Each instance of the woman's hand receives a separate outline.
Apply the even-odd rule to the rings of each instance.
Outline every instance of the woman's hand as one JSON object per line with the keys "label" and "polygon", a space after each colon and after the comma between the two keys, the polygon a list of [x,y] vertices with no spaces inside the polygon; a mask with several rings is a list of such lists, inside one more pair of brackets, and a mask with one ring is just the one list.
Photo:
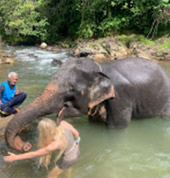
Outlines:
{"label": "woman's hand", "polygon": [[4,161],[8,162],[12,162],[16,160],[17,160],[16,157],[17,155],[13,153],[9,152],[8,153],[9,155],[8,156],[4,156]]}

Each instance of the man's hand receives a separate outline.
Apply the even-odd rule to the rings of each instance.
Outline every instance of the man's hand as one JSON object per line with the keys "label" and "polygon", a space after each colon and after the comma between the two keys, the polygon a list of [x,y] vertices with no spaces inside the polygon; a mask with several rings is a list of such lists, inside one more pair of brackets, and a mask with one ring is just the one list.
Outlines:
{"label": "man's hand", "polygon": [[16,90],[15,93],[17,95],[21,92],[18,90]]}
{"label": "man's hand", "polygon": [[0,99],[0,104],[3,104],[1,100]]}

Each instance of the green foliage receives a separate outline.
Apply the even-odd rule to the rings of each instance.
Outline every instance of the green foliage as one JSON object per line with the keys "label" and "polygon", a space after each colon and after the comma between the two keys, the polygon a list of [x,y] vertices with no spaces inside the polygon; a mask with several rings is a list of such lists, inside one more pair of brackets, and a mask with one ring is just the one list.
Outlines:
{"label": "green foliage", "polygon": [[48,43],[54,43],[58,40],[64,39],[62,38],[67,36],[72,37],[72,38],[77,37],[77,30],[80,24],[80,15],[78,11],[76,10],[77,6],[76,1],[74,0],[57,0],[59,1],[51,0],[41,0],[41,6],[40,11],[43,17],[44,15],[48,20],[49,25],[47,30],[48,32],[48,38],[47,36]]}
{"label": "green foliage", "polygon": [[109,17],[111,18],[107,18],[102,21],[98,27],[99,33],[100,34],[102,34],[99,36],[106,36],[110,35],[114,32],[115,33],[116,31],[116,33],[120,32],[123,27],[124,29],[124,25],[125,27],[128,20],[123,17]]}
{"label": "green foliage", "polygon": [[160,0],[159,4],[156,4],[158,5],[154,7],[154,13],[153,17],[154,16],[152,24],[150,30],[148,34],[149,35],[147,36],[153,38],[156,34],[158,37],[158,31],[159,33],[159,34],[164,33],[168,30],[170,35],[170,25],[169,27],[170,23],[170,4],[169,0]]}
{"label": "green foliage", "polygon": [[76,46],[76,44],[71,40],[68,39],[66,40],[65,41],[61,43],[61,46],[64,48],[72,48]]}
{"label": "green foliage", "polygon": [[[169,0],[157,0],[159,1],[151,0],[104,0],[106,1],[99,0],[91,1],[89,0],[79,1],[79,9],[78,9],[81,14],[81,22],[79,32],[80,36],[96,37],[105,36],[109,35],[113,33],[119,33],[125,30],[130,29],[146,35],[148,34],[151,27],[152,22],[156,19],[158,12],[162,12],[165,7],[169,7]],[[166,19],[167,23],[165,24],[169,23],[170,18],[169,17]]]}
{"label": "green foliage", "polygon": [[0,29],[2,33],[4,38],[8,41],[13,43],[17,43],[37,40],[38,41],[45,40],[47,35],[46,29],[45,28],[48,24],[47,19],[40,16],[40,14],[38,11],[38,4],[35,2],[31,0],[24,1],[22,0],[8,0],[10,1],[1,0],[0,3],[1,18],[0,23],[3,24]]}
{"label": "green foliage", "polygon": [[0,33],[3,38],[10,42],[16,43],[19,42],[23,43],[26,42],[36,42],[45,41],[49,43],[56,43],[56,41],[66,38],[74,39],[79,37],[84,38],[93,38],[102,37],[114,34],[119,34],[128,31],[136,32],[145,36],[152,37],[170,33],[170,0],[93,0],[41,0],[0,0]]}
{"label": "green foliage", "polygon": [[157,47],[161,48],[165,48],[170,49],[170,40],[166,40],[168,41],[163,41],[165,42]]}
{"label": "green foliage", "polygon": [[118,35],[117,37],[121,43],[127,46],[127,47],[132,43],[134,43],[132,42],[138,43],[142,45],[154,46],[155,44],[156,43],[152,40],[147,39],[145,36],[141,35],[132,34],[130,35]]}
{"label": "green foliage", "polygon": [[79,33],[79,36],[86,39],[91,38],[95,36],[95,24],[81,23],[83,24],[81,24],[79,30],[80,28],[78,35]]}

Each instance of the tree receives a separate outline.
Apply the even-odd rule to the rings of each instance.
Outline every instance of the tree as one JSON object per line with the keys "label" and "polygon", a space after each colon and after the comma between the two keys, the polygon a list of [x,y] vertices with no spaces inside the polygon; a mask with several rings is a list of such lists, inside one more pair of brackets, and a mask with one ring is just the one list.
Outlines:
{"label": "tree", "polygon": [[25,1],[23,0],[11,0],[5,1],[7,0],[1,0],[0,3],[0,22],[1,26],[0,31],[2,35],[3,38],[9,42],[16,43],[32,42],[45,40],[47,35],[46,27],[48,24],[47,19],[44,17],[40,16],[38,9],[40,5],[40,4],[34,1],[30,0]]}

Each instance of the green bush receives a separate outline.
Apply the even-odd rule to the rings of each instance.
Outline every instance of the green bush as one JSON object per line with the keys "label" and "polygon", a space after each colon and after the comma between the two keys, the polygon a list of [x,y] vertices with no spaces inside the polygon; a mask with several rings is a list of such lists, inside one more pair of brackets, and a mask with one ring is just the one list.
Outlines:
{"label": "green bush", "polygon": [[5,1],[7,0],[1,0],[0,3],[0,12],[1,10],[0,20],[1,28],[0,28],[2,35],[3,33],[3,38],[9,42],[14,43],[21,43],[35,41],[43,41],[45,40],[47,36],[47,32],[45,27],[48,25],[47,19],[45,17],[41,17],[40,12],[39,14],[38,9],[39,3],[38,5],[35,1],[29,0],[25,1],[21,0],[11,0]]}
{"label": "green bush", "polygon": [[151,38],[170,33],[170,0],[93,0],[41,0],[0,0],[0,33],[3,39],[7,40],[9,42],[15,43],[38,42],[45,41],[49,43],[53,43],[64,38],[68,38],[72,39],[81,37],[82,38],[95,38],[107,36],[113,34],[119,34],[127,31],[131,31]]}

